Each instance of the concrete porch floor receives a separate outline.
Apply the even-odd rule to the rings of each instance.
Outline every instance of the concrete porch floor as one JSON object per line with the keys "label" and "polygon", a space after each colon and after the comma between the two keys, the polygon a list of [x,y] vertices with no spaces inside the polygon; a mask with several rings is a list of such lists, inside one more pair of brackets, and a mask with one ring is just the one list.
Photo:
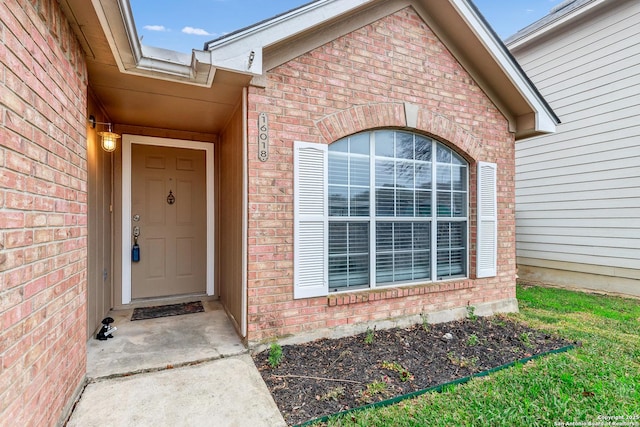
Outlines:
{"label": "concrete porch floor", "polygon": [[134,309],[112,311],[108,315],[113,318],[117,331],[113,334],[114,338],[103,341],[92,339],[88,340],[87,357],[87,376],[89,380],[117,375],[136,373],[150,370],[165,369],[168,365],[177,366],[197,361],[207,361],[247,353],[247,350],[242,343],[221,305],[218,301],[202,301],[205,312],[178,316],[164,317],[153,319],[130,321]]}
{"label": "concrete porch floor", "polygon": [[88,384],[76,405],[66,426],[193,426],[282,426],[286,425],[250,356],[240,340],[220,303],[216,301],[202,301],[206,312],[130,322],[133,309],[110,312],[117,330],[108,341],[89,340],[87,348],[87,374]]}

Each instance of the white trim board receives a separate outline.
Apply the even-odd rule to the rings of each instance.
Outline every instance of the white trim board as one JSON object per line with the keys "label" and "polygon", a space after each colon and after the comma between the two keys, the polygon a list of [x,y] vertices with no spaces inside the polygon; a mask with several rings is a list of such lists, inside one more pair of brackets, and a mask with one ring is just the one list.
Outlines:
{"label": "white trim board", "polygon": [[247,338],[248,292],[247,274],[248,270],[248,204],[248,181],[249,183],[248,169],[248,89],[243,87],[242,108],[242,117],[243,159],[242,163],[243,171],[242,175],[243,177],[242,214],[243,221],[242,230],[242,317],[241,322],[242,336]]}
{"label": "white trim board", "polygon": [[214,147],[212,143],[130,135],[124,134],[122,141],[122,251],[122,267],[121,271],[122,289],[122,305],[131,304],[132,299],[131,282],[131,264],[130,257],[132,244],[131,233],[131,220],[132,216],[131,205],[131,148],[133,144],[151,145],[167,147],[193,149],[205,151],[206,167],[206,225],[207,229],[206,246],[206,292],[208,296],[214,296],[214,255],[215,241],[214,218]]}

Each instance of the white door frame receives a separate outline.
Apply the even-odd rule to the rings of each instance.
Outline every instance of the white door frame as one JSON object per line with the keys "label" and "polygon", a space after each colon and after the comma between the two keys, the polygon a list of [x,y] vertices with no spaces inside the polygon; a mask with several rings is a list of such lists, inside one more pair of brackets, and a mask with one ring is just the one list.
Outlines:
{"label": "white door frame", "polygon": [[124,134],[123,138],[122,151],[122,270],[122,305],[130,304],[132,299],[131,278],[131,251],[132,245],[131,226],[132,216],[131,197],[132,193],[131,182],[132,175],[131,170],[131,148],[133,144],[152,145],[166,147],[192,149],[205,151],[206,165],[206,262],[206,293],[210,296],[214,295],[214,245],[215,239],[214,222],[214,147],[212,143],[130,135]]}

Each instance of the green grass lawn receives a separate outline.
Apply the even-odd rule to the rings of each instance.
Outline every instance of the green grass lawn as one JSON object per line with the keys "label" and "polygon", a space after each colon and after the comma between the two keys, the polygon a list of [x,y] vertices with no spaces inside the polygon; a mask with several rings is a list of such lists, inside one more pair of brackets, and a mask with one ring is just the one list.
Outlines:
{"label": "green grass lawn", "polygon": [[521,313],[511,316],[535,328],[545,330],[571,340],[581,341],[582,346],[568,352],[548,356],[471,381],[464,385],[451,387],[442,393],[431,393],[387,407],[369,409],[349,414],[342,418],[330,420],[328,426],[551,426],[562,423],[602,423],[608,419],[640,426],[640,300],[581,293],[557,289],[519,286],[517,293]]}

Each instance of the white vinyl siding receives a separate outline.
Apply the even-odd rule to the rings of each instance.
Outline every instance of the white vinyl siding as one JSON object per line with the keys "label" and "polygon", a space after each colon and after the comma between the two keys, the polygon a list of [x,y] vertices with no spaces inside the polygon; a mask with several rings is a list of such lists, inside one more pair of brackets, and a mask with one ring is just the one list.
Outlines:
{"label": "white vinyl siding", "polygon": [[328,291],[327,266],[327,165],[327,146],[322,144],[314,144],[295,141],[294,146],[294,293],[294,298],[306,298],[327,295]]}
{"label": "white vinyl siding", "polygon": [[640,2],[634,1],[609,2],[588,18],[577,20],[558,33],[513,50],[513,54],[562,121],[557,133],[518,142],[516,146],[516,213],[518,262],[533,264],[562,262],[565,267],[574,264],[575,271],[582,271],[581,263],[600,266],[610,274],[615,274],[615,267],[640,270],[640,103]]}

